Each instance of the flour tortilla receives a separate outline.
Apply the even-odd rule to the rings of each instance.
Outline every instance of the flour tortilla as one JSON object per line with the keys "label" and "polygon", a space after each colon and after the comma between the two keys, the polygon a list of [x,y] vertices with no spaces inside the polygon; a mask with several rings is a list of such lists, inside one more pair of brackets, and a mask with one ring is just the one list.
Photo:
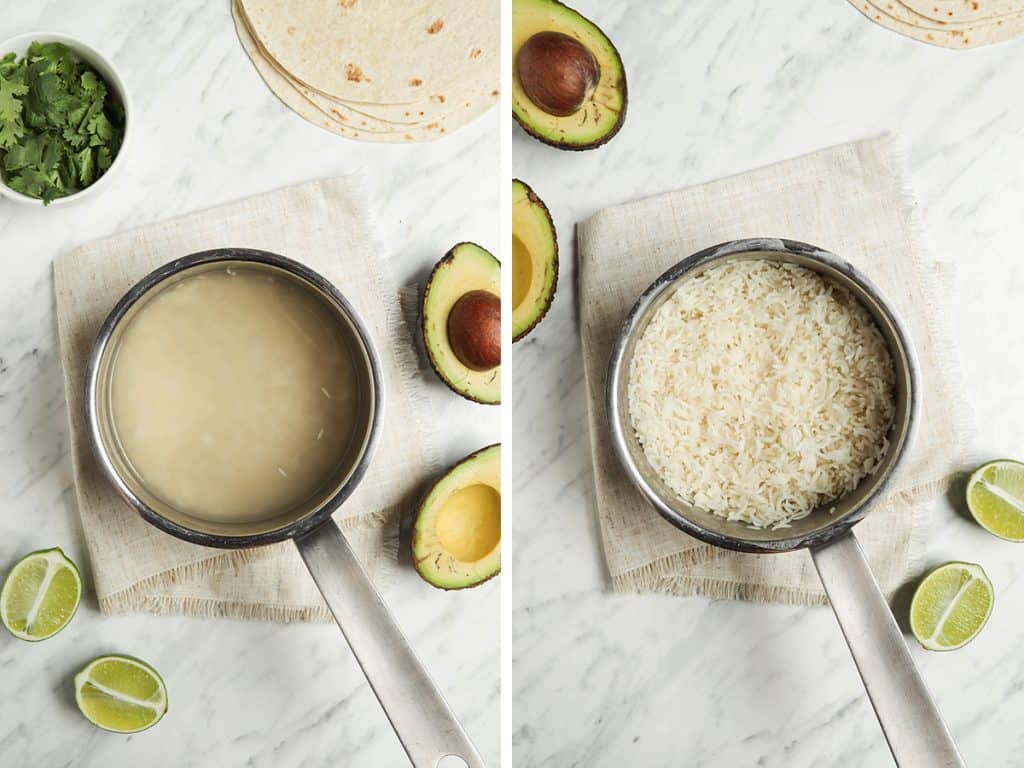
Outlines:
{"label": "flour tortilla", "polygon": [[[313,102],[333,119],[369,130],[390,132],[425,123],[422,117],[414,113],[408,118],[402,121],[393,121],[371,113],[365,109],[353,107],[347,102],[327,98],[317,92],[312,91],[293,79],[276,62],[272,60],[255,39],[238,4],[238,0],[233,0],[232,9],[238,35],[243,48],[256,65],[262,76],[265,67],[273,67],[280,77],[287,81],[307,99]],[[258,64],[254,57],[260,58]]]}
{"label": "flour tortilla", "polygon": [[966,21],[939,21],[921,14],[911,9],[904,3],[885,0],[866,0],[878,10],[895,19],[925,29],[942,30],[949,31],[956,30],[970,33],[993,24],[1000,26],[1012,21],[1017,23],[1024,18],[1024,12],[988,19],[981,19]]}
{"label": "flour tortilla", "polygon": [[462,90],[464,96],[461,103],[453,103],[450,99],[439,95],[424,102],[402,105],[386,105],[370,104],[339,99],[326,95],[309,87],[288,75],[277,63],[267,57],[264,51],[264,58],[287,77],[300,92],[313,102],[328,108],[336,107],[342,110],[369,117],[396,125],[412,125],[447,119],[451,113],[471,106],[470,102],[476,101],[476,97],[490,92],[495,100],[499,93],[494,89],[488,90],[488,86],[477,84]]}
{"label": "flour tortilla", "polygon": [[274,60],[297,81],[328,96],[365,103],[414,104],[435,95],[454,101],[465,98],[464,85],[487,82],[497,90],[500,77],[500,0],[286,0],[238,0],[255,38]]}
{"label": "flour tortilla", "polygon": [[[251,24],[238,0],[232,0],[232,7],[236,22],[240,21],[245,24],[250,41],[249,45],[259,48],[261,56],[308,99],[316,103],[318,107],[331,114],[331,109],[336,108],[344,114],[355,113],[389,123],[399,124],[404,126],[430,122],[439,119],[452,110],[452,104],[442,95],[423,97],[422,101],[402,104],[384,104],[344,99],[311,88],[288,72],[255,37]],[[488,83],[466,83],[462,92],[467,93],[484,92]]]}
{"label": "flour tortilla", "polygon": [[1007,16],[1024,13],[1024,0],[899,0],[899,4],[920,15],[935,21],[958,23],[973,22],[981,22]]}
{"label": "flour tortilla", "polygon": [[456,130],[474,119],[496,103],[497,96],[490,94],[479,95],[469,101],[465,107],[453,106],[453,110],[443,123],[435,122],[412,126],[395,125],[390,129],[380,125],[375,129],[368,129],[344,113],[340,113],[350,119],[344,120],[320,109],[310,101],[283,75],[262,56],[259,48],[251,37],[243,19],[235,8],[235,18],[236,30],[246,52],[264,81],[273,93],[290,109],[309,122],[331,132],[348,138],[362,141],[396,143],[409,143],[436,139]]}
{"label": "flour tortilla", "polygon": [[360,130],[379,131],[398,131],[407,132],[421,130],[441,134],[452,132],[480,116],[497,102],[498,93],[484,94],[476,94],[464,101],[451,106],[446,113],[433,118],[425,117],[422,111],[414,113],[419,116],[416,123],[404,123],[380,121],[362,112],[344,104],[328,99],[317,92],[309,89],[286,77],[290,85],[319,110],[333,119]]}
{"label": "flour tortilla", "polygon": [[957,49],[972,48],[1006,41],[1024,34],[1024,17],[1012,16],[1005,19],[993,19],[986,22],[936,26],[926,26],[897,18],[889,12],[889,4],[884,0],[848,0],[852,5],[868,18],[881,26],[918,41],[938,46]]}

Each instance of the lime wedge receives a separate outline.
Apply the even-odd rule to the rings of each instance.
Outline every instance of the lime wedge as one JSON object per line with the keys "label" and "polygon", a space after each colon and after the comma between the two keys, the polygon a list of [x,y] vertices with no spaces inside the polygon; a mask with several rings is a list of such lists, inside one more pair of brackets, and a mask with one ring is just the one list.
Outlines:
{"label": "lime wedge", "polygon": [[970,477],[966,492],[967,504],[975,520],[984,528],[995,535],[1008,540],[1018,542],[1024,541],[1024,463],[1008,460],[997,460],[982,465]]}
{"label": "lime wedge", "polygon": [[910,608],[911,630],[922,646],[928,650],[943,651],[954,650],[965,645],[979,633],[989,618],[994,604],[994,591],[990,581],[980,565],[960,562],[950,562],[936,568],[925,577],[914,594]]}
{"label": "lime wedge", "polygon": [[133,733],[147,729],[157,723],[167,711],[167,695],[163,680],[151,666],[133,657],[114,655],[97,657],[84,667],[74,678],[77,705],[84,716],[95,725],[106,730],[119,733]]}
{"label": "lime wedge", "polygon": [[0,622],[15,636],[26,641],[40,641],[53,636],[69,623],[79,605],[82,589],[80,573],[74,563],[58,548],[31,552],[17,562],[7,576],[0,591]]}

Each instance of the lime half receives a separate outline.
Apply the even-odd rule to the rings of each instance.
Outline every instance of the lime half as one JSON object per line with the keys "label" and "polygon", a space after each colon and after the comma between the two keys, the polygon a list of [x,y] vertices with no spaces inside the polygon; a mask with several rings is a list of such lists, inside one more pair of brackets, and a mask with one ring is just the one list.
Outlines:
{"label": "lime half", "polygon": [[131,656],[107,655],[95,659],[85,666],[74,678],[77,705],[84,716],[95,725],[103,729],[119,733],[133,733],[147,729],[158,722],[167,711],[167,695],[163,680],[151,666]]}
{"label": "lime half", "polygon": [[984,528],[995,535],[1008,540],[1018,542],[1024,541],[1024,463],[1008,460],[997,460],[982,465],[970,477],[966,492],[967,504],[975,520]]}
{"label": "lime half", "polygon": [[31,552],[16,563],[6,578],[0,593],[0,621],[16,637],[29,641],[40,641],[53,636],[69,623],[79,605],[82,589],[80,573],[74,563],[58,548]]}
{"label": "lime half", "polygon": [[918,587],[913,597],[910,610],[911,628],[916,638],[925,649],[938,651],[954,650],[965,645],[977,635],[986,623],[993,608],[994,592],[991,582],[980,565],[960,562],[951,562],[940,566],[929,573]]}

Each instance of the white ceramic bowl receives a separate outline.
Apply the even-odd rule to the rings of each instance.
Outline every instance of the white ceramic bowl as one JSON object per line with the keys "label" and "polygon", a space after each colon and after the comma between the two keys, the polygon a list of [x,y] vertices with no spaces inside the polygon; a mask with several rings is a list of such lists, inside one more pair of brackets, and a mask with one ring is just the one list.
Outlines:
{"label": "white ceramic bowl", "polygon": [[[86,198],[109,186],[113,177],[124,163],[123,158],[132,126],[132,112],[129,95],[122,79],[109,59],[90,45],[70,36],[58,33],[34,32],[12,37],[0,43],[0,58],[13,51],[20,58],[25,54],[33,41],[44,43],[57,42],[64,44],[99,73],[107,84],[109,89],[119,97],[124,107],[125,117],[124,140],[110,168],[92,185],[76,193],[53,200],[48,207],[63,205]],[[24,204],[42,206],[42,201],[11,190],[0,177],[0,196]]]}

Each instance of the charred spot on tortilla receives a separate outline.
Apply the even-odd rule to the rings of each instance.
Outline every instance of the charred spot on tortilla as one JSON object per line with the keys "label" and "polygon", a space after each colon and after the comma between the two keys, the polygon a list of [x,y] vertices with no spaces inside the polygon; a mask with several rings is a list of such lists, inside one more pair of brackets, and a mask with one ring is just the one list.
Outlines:
{"label": "charred spot on tortilla", "polygon": [[426,29],[427,33],[433,35],[439,33],[442,29],[444,25],[443,19],[438,18],[433,21]]}

